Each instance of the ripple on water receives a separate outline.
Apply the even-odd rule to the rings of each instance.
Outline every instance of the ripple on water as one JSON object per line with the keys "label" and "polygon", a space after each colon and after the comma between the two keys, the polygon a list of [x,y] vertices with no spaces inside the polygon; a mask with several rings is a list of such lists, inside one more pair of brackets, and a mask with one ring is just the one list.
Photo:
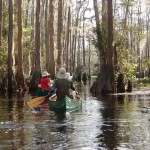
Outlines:
{"label": "ripple on water", "polygon": [[0,119],[1,120],[0,127],[0,149],[9,150],[15,149],[20,150],[37,150],[46,149],[59,150],[63,149],[72,150],[116,150],[149,150],[150,145],[149,140],[150,142],[150,115],[146,112],[142,112],[142,108],[150,106],[149,100],[150,96],[148,95],[140,94],[146,92],[144,91],[140,92],[136,91],[129,95],[125,95],[118,99],[116,96],[103,98],[103,97],[98,98],[90,96],[87,86],[81,84],[82,89],[80,93],[83,100],[82,105],[82,109],[76,112],[67,113],[65,117],[60,117],[49,111],[35,112],[31,111],[28,107],[24,105],[24,102],[31,98],[26,99],[23,103],[22,107],[17,107],[16,103],[14,103],[15,107],[14,107],[8,111],[7,104],[4,107],[4,102],[0,114],[1,114]]}

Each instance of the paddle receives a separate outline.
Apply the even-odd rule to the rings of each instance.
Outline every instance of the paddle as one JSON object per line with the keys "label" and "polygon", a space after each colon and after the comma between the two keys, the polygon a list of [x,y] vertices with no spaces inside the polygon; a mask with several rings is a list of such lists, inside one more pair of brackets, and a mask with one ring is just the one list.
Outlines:
{"label": "paddle", "polygon": [[46,96],[37,97],[33,99],[32,99],[26,103],[32,108],[33,108],[43,103],[46,97],[50,96],[48,95]]}

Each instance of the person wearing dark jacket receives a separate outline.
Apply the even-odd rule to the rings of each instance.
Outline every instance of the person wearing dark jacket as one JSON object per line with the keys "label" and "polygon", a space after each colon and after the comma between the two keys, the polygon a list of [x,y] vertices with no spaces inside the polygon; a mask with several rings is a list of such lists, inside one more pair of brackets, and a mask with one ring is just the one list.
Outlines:
{"label": "person wearing dark jacket", "polygon": [[[72,91],[76,91],[76,90],[73,84],[72,80],[69,79],[69,75],[66,71],[65,68],[60,68],[56,79],[54,81],[52,88],[52,90],[56,89],[56,92],[57,98],[55,106],[52,107],[52,109],[50,105],[51,110],[55,111],[56,112],[66,112],[66,103],[65,98],[66,96],[70,97],[70,88]],[[54,91],[49,91],[52,92]]]}

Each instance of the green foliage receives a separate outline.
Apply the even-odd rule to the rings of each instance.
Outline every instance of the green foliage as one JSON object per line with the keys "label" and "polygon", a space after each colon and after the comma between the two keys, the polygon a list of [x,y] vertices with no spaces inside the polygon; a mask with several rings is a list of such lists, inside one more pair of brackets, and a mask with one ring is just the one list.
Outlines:
{"label": "green foliage", "polygon": [[138,85],[139,83],[148,84],[146,83],[150,84],[150,78],[139,78],[137,81]]}
{"label": "green foliage", "polygon": [[92,74],[98,76],[98,74],[100,71],[100,64],[99,63],[95,63],[94,65],[95,71],[94,69],[94,74]]}
{"label": "green foliage", "polygon": [[31,41],[31,33],[33,29],[32,26],[28,26],[28,28],[23,28],[23,32],[24,38],[23,36],[24,41],[30,41],[31,43],[30,39]]}
{"label": "green foliage", "polygon": [[93,40],[93,45],[94,43],[95,47],[105,49],[103,50],[107,49],[108,44],[107,40],[108,42],[108,36],[107,29],[105,28],[107,28],[106,24],[102,23],[104,24],[101,24],[99,28],[94,28],[93,31],[97,36],[97,39]]}
{"label": "green foliage", "polygon": [[2,47],[1,51],[2,50],[0,54],[0,78],[2,79],[6,76],[7,70],[7,66],[8,54],[6,46],[4,47]]}
{"label": "green foliage", "polygon": [[124,5],[125,7],[129,6],[127,7],[131,7],[135,5],[134,0],[132,3],[131,1],[129,2],[126,1],[124,2],[120,5]]}
{"label": "green foliage", "polygon": [[131,79],[135,78],[136,73],[135,69],[136,71],[137,64],[132,60],[136,59],[133,57],[136,57],[130,54],[130,50],[131,49],[127,48],[126,44],[127,46],[127,40],[128,40],[126,36],[122,35],[118,32],[116,32],[115,35],[115,45],[117,53],[118,64],[116,65],[118,65],[120,69],[123,73],[125,77],[125,78],[129,78]]}
{"label": "green foliage", "polygon": [[136,71],[135,70],[137,66],[136,64],[127,62],[123,64],[122,65],[122,69],[124,74],[126,78],[134,79],[136,75]]}
{"label": "green foliage", "polygon": [[136,87],[137,88],[150,87],[150,78],[140,78],[137,80]]}
{"label": "green foliage", "polygon": [[82,73],[84,70],[84,66],[82,65],[78,65],[76,68],[75,72],[77,73],[75,74],[82,74]]}
{"label": "green foliage", "polygon": [[[24,38],[23,43],[23,60],[27,60],[30,58],[28,58],[31,53],[31,57],[32,56],[34,49],[33,45],[34,43],[34,39],[31,40],[31,34],[33,29],[31,25],[27,25],[29,26],[25,28],[23,28],[23,40]],[[28,61],[24,61],[24,65],[23,63],[24,67],[24,72],[25,74],[29,74],[29,62]]]}

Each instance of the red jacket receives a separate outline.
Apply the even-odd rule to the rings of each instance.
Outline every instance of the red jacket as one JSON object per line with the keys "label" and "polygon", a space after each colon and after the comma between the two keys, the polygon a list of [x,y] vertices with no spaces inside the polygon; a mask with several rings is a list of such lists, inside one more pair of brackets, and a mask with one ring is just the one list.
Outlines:
{"label": "red jacket", "polygon": [[46,78],[41,78],[41,88],[44,89],[48,90],[52,87],[50,87],[51,80],[49,78],[45,77]]}

